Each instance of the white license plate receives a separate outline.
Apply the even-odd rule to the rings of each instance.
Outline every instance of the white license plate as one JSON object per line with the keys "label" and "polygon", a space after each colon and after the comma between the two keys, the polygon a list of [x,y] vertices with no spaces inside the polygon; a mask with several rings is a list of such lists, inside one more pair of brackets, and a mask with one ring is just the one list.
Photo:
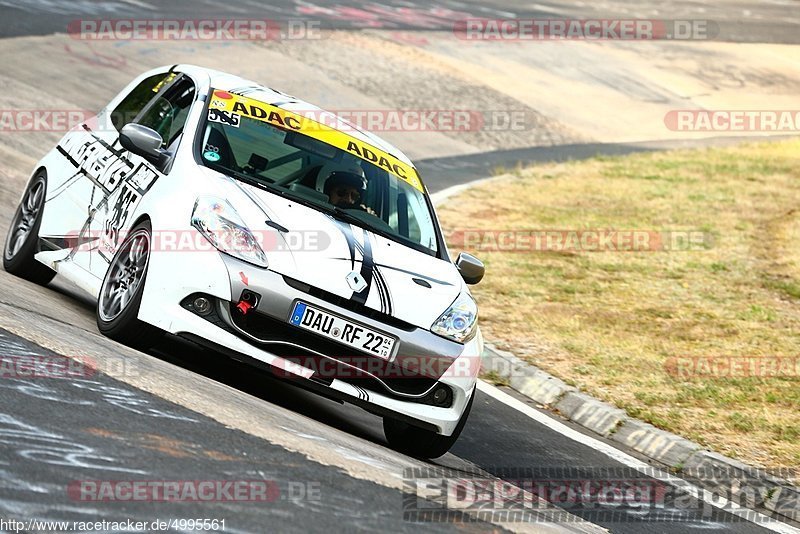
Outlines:
{"label": "white license plate", "polygon": [[289,320],[290,324],[312,331],[349,346],[387,360],[391,357],[396,339],[385,334],[368,328],[302,302],[296,302]]}

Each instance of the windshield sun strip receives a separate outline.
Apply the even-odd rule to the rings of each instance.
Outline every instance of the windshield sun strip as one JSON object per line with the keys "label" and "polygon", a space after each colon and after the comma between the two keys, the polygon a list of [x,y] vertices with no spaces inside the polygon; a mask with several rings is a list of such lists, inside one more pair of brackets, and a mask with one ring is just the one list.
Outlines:
{"label": "windshield sun strip", "polygon": [[225,117],[233,121],[237,121],[244,117],[273,125],[286,130],[293,130],[337,148],[370,163],[391,173],[418,190],[424,193],[424,187],[415,168],[411,165],[384,151],[344,132],[291,111],[238,94],[214,89],[209,104],[209,109],[225,113]]}

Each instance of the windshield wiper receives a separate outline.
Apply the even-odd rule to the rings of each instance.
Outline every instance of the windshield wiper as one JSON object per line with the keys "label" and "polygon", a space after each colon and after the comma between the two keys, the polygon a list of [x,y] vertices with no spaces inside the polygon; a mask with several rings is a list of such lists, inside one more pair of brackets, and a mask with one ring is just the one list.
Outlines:
{"label": "windshield wiper", "polygon": [[[340,208],[332,206],[330,207],[323,204],[319,204],[303,197],[292,193],[290,189],[263,182],[252,176],[230,169],[225,169],[221,172],[232,175],[244,182],[253,185],[269,192],[275,193],[300,204],[304,205],[313,209],[322,210],[329,213],[333,213]],[[342,212],[342,218],[346,217],[350,221],[358,222],[358,219],[349,214]]]}
{"label": "windshield wiper", "polygon": [[226,168],[219,168],[218,172],[223,172],[221,173],[231,175],[247,183],[268,191],[277,193],[283,195],[284,190],[273,185],[262,181],[255,177],[242,172]]}
{"label": "windshield wiper", "polygon": [[398,243],[405,244],[398,236],[384,230],[382,230],[371,225],[366,221],[336,206],[332,206],[332,208],[328,208],[327,211],[331,212],[339,219],[364,229]]}

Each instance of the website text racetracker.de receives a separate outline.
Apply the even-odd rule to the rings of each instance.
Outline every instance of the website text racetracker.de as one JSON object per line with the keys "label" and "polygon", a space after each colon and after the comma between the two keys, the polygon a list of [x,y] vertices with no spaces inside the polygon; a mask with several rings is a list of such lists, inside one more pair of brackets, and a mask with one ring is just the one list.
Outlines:
{"label": "website text racetracker.de", "polygon": [[645,41],[660,40],[710,40],[719,34],[719,26],[716,22],[708,20],[611,19],[536,19],[532,18],[500,19],[470,18],[456,21],[452,30],[457,38],[465,40],[513,41],[604,40]]}
{"label": "website text racetracker.de", "polygon": [[24,520],[10,519],[0,519],[0,532],[12,532],[16,533],[29,532],[45,533],[86,532],[145,532],[168,531],[193,531],[224,532],[226,528],[226,520],[213,518],[171,518],[140,521],[130,519],[114,520],[79,521],[49,521],[33,519]]}
{"label": "website text racetracker.de", "polygon": [[0,355],[0,379],[7,378],[32,379],[45,378],[90,378],[97,372],[98,363],[94,359],[82,356],[69,357],[57,355],[39,355],[27,354],[25,355]]}
{"label": "website text racetracker.de", "polygon": [[741,356],[681,356],[668,358],[664,364],[665,371],[672,377],[684,380],[691,379],[722,379],[734,380],[744,378],[787,378],[796,379],[800,378],[800,356]]}
{"label": "website text racetracker.de", "polygon": [[446,234],[446,240],[451,247],[484,252],[646,252],[669,251],[701,251],[713,247],[713,236],[707,232],[691,230],[609,229],[582,229],[570,230],[548,229],[515,230],[505,229],[455,229]]}
{"label": "website text racetracker.de", "polygon": [[250,40],[259,41],[315,39],[322,39],[321,20],[293,19],[280,21],[269,19],[77,19],[70,22],[67,27],[67,34],[73,39],[87,41],[181,41],[233,41]]}
{"label": "website text racetracker.de", "polygon": [[418,379],[421,377],[438,378],[470,378],[477,375],[481,366],[481,357],[465,355],[456,359],[439,357],[434,355],[426,356],[397,356],[391,361],[379,357],[348,354],[329,354],[330,357],[314,356],[285,356],[272,364],[272,372],[283,378],[291,378],[313,374],[316,378],[333,379],[358,379],[369,375],[382,379]]}
{"label": "website text racetracker.de", "polygon": [[664,123],[667,128],[673,131],[692,132],[764,132],[795,133],[800,131],[800,110],[671,110],[664,116]]}
{"label": "website text racetracker.de", "polygon": [[78,480],[68,483],[67,492],[71,500],[98,502],[133,502],[137,501],[154,502],[272,502],[279,498],[280,492],[278,485],[274,481],[258,480],[207,480],[203,481],[157,480],[114,481],[94,480]]}
{"label": "website text racetracker.de", "polygon": [[[504,109],[484,110],[460,109],[293,109],[292,113],[313,121],[305,125],[304,130],[333,128],[342,131],[366,130],[373,132],[419,132],[464,133],[484,131],[524,131],[532,129],[535,119],[533,111],[522,109]],[[115,132],[116,128],[109,115],[98,115],[91,111],[79,109],[0,109],[0,132],[28,133],[33,132],[66,132],[84,124],[94,132]],[[121,117],[123,123],[132,122],[136,117]]]}
{"label": "website text racetracker.de", "polygon": [[[193,228],[189,230],[152,230],[148,243],[133,246],[145,246],[150,253],[187,253],[208,252],[216,253],[219,249],[250,252],[259,249],[265,252],[320,252],[328,249],[332,242],[332,234],[325,231],[309,230],[291,230],[287,232],[280,232],[276,230],[250,230],[249,234],[228,232],[220,235],[213,245],[202,233]],[[75,254],[98,251],[113,255],[130,234],[128,230],[116,229],[110,224],[108,229],[100,230],[74,230],[66,232],[61,240],[65,248],[73,249]]]}

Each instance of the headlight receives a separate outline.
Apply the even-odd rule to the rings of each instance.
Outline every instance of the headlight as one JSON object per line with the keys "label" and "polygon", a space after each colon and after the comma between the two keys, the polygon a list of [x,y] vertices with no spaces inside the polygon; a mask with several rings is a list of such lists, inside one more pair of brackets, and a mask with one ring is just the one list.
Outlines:
{"label": "headlight", "polygon": [[477,318],[478,312],[476,303],[468,293],[465,292],[460,294],[458,298],[451,305],[437,320],[431,328],[432,332],[461,343],[465,343],[474,337],[477,329]]}
{"label": "headlight", "polygon": [[268,266],[267,258],[257,240],[230,203],[225,200],[209,197],[199,197],[196,202],[190,223],[215,247],[220,251],[247,262],[264,268]]}

